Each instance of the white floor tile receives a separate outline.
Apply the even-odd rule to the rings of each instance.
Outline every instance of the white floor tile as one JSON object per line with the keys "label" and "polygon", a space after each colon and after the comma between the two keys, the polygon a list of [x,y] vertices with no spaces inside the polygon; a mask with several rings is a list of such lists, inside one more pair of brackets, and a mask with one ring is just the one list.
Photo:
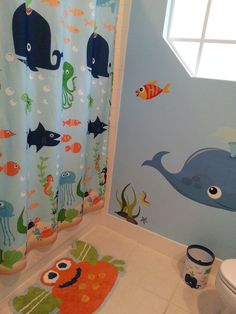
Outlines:
{"label": "white floor tile", "polygon": [[83,240],[95,246],[99,254],[99,256],[107,255],[111,255],[115,257],[120,259],[124,259],[131,254],[132,251],[136,245],[137,245],[135,241],[129,239],[113,231],[112,230],[102,226],[97,226],[89,233],[84,237],[83,236]]}
{"label": "white floor tile", "polygon": [[173,297],[171,300],[172,303],[194,314],[216,314],[220,313],[224,307],[221,301],[218,296],[214,284],[215,280],[211,275],[209,279],[208,285],[205,289],[201,289],[197,290],[191,288],[181,281],[179,284]]}
{"label": "white floor tile", "polygon": [[174,262],[168,257],[158,253],[141,245],[137,245],[127,260],[127,275],[135,281],[137,285],[146,290],[157,295],[166,299],[170,299],[176,288],[180,279],[180,275],[177,269],[177,265],[173,266]]}
{"label": "white floor tile", "polygon": [[[199,314],[218,314],[224,308],[213,285],[215,280],[211,275],[207,288],[203,290],[198,290],[192,289],[185,284],[181,277],[183,262],[168,257],[144,246],[106,227],[98,225],[85,235],[81,239],[95,246],[100,257],[107,255],[111,255],[119,259],[124,259],[126,263],[126,271],[121,276],[102,307],[95,314]],[[0,314],[10,314],[12,313],[0,305]],[[62,252],[61,254],[67,254]]]}
{"label": "white floor tile", "polygon": [[113,292],[112,296],[105,305],[98,313],[101,314],[122,314],[160,314],[164,313],[168,305],[168,301],[156,295],[149,292],[134,284],[134,282],[129,280],[129,278],[124,278],[120,280],[119,284]]}
{"label": "white floor tile", "polygon": [[173,304],[170,304],[168,307],[167,312],[166,310],[165,314],[191,314],[191,312],[185,310]]}

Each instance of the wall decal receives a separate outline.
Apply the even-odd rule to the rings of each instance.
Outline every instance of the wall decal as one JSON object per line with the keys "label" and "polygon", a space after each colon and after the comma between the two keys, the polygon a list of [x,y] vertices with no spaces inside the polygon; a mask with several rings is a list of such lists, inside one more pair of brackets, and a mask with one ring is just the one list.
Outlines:
{"label": "wall decal", "polygon": [[232,158],[229,152],[218,148],[205,148],[197,151],[190,156],[186,161],[181,171],[177,173],[172,173],[166,170],[162,163],[162,157],[170,152],[162,151],[158,153],[150,160],[146,160],[142,165],[152,167],[159,171],[174,188],[180,193],[186,197],[202,204],[230,211],[236,211],[236,158]]}
{"label": "wall decal", "polygon": [[149,206],[152,204],[148,201],[147,200],[147,193],[143,191],[140,193],[140,201],[143,206]]}
{"label": "wall decal", "polygon": [[[126,218],[127,221],[132,223],[134,224],[138,224],[138,221],[137,223],[136,219],[140,214],[141,210],[140,205],[138,211],[135,215],[133,212],[137,204],[137,198],[136,193],[134,189],[131,185],[132,184],[127,184],[122,190],[121,194],[120,195],[120,200],[118,196],[118,190],[116,193],[116,199],[120,206],[120,210],[115,213],[124,218]],[[133,201],[131,202],[127,194],[125,194],[129,186],[131,186],[132,191],[133,195]]]}
{"label": "wall decal", "polygon": [[141,216],[143,217],[139,220],[145,225],[147,222],[148,224],[147,217]]}
{"label": "wall decal", "polygon": [[224,142],[228,144],[231,153],[231,157],[236,157],[236,129],[234,128],[227,127],[223,127],[212,133],[213,136],[217,136],[221,138],[223,138]]}
{"label": "wall decal", "polygon": [[139,87],[136,91],[136,96],[142,99],[146,100],[150,100],[162,93],[166,94],[169,93],[170,85],[171,87],[170,83],[168,83],[162,88],[161,88],[157,85],[157,81],[156,80],[151,82],[145,84],[145,85]]}

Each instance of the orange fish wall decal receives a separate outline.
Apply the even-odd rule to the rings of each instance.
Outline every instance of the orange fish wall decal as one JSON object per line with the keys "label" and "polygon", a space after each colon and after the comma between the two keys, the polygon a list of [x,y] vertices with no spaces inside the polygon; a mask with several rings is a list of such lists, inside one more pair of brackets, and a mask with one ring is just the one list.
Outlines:
{"label": "orange fish wall decal", "polygon": [[150,100],[162,93],[166,94],[169,93],[170,88],[171,84],[169,83],[168,83],[162,88],[157,85],[157,81],[155,80],[156,81],[152,81],[140,87],[136,90],[136,96],[142,99],[146,100]]}

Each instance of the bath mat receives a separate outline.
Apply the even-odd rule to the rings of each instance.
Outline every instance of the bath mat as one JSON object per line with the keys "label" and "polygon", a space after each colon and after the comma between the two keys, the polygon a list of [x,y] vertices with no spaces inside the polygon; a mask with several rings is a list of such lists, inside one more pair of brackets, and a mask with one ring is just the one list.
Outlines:
{"label": "bath mat", "polygon": [[109,255],[104,256],[100,259],[96,248],[85,242],[79,240],[74,243],[68,255],[57,260],[47,269],[42,272],[35,284],[28,287],[23,294],[14,296],[10,305],[14,313],[27,314],[90,314],[95,313],[107,298],[117,281],[120,273],[124,272],[125,262],[119,259],[116,259]]}

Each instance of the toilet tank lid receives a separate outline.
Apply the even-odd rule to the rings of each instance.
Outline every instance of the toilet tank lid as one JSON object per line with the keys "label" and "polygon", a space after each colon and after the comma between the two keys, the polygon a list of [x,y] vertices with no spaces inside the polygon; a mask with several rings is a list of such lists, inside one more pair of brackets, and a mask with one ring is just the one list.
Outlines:
{"label": "toilet tank lid", "polygon": [[220,267],[220,270],[221,274],[226,281],[232,286],[230,287],[236,288],[236,259],[230,259],[223,261]]}

